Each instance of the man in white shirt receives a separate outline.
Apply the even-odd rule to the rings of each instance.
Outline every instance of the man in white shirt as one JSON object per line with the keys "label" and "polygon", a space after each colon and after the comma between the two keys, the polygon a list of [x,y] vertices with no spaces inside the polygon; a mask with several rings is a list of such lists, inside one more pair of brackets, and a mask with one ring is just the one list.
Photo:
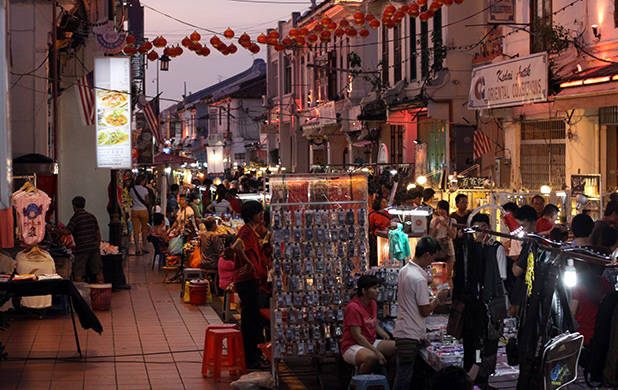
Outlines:
{"label": "man in white shirt", "polygon": [[174,233],[178,232],[182,235],[185,231],[185,227],[193,227],[194,223],[194,212],[190,205],[187,203],[186,194],[182,194],[178,196],[179,209],[177,213],[176,220],[170,230]]}
{"label": "man in white shirt", "polygon": [[425,236],[418,241],[415,251],[415,257],[407,262],[405,266],[400,270],[398,278],[398,316],[395,327],[394,334],[397,350],[397,371],[394,384],[394,390],[409,390],[412,380],[414,363],[425,337],[426,329],[425,318],[430,315],[437,305],[446,298],[449,290],[443,290],[439,293],[437,298],[429,298],[428,276],[424,268],[430,265],[434,260],[436,254],[440,249],[440,245],[433,237]]}

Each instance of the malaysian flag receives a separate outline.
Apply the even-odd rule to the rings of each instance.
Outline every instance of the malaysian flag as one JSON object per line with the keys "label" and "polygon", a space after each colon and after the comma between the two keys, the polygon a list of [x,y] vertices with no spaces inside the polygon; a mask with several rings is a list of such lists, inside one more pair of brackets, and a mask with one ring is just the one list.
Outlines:
{"label": "malaysian flag", "polygon": [[475,130],[473,137],[473,157],[475,161],[480,158],[485,154],[489,152],[491,146],[491,142],[489,138],[480,130]]}
{"label": "malaysian flag", "polygon": [[146,103],[143,109],[144,114],[147,121],[150,127],[157,144],[162,146],[163,142],[160,132],[159,119],[159,97],[157,96],[150,101]]}
{"label": "malaysian flag", "polygon": [[93,72],[90,72],[77,80],[76,89],[76,95],[78,98],[80,105],[80,111],[83,123],[87,126],[94,125],[95,123],[95,91],[93,87]]}

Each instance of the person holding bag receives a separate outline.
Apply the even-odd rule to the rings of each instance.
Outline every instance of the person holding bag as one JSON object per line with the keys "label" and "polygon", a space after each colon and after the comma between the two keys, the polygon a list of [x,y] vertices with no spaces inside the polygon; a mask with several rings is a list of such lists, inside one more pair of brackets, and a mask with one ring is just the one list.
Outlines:
{"label": "person holding bag", "polygon": [[140,255],[148,253],[144,248],[146,244],[149,230],[149,214],[150,204],[147,200],[149,197],[149,191],[144,185],[145,181],[145,177],[140,175],[136,178],[135,183],[129,190],[129,194],[132,199],[131,216],[131,220],[133,227],[135,246],[135,255]]}

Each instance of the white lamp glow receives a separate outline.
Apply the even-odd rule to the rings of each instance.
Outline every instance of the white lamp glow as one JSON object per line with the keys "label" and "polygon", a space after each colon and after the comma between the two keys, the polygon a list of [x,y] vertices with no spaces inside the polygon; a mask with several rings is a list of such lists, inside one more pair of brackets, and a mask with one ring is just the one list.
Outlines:
{"label": "white lamp glow", "polygon": [[563,275],[563,281],[566,287],[572,288],[573,287],[577,284],[577,277],[576,270],[574,266],[574,262],[572,258],[567,260],[567,265],[565,268]]}
{"label": "white lamp glow", "polygon": [[422,175],[416,178],[416,182],[420,185],[423,185],[427,183],[427,177]]}
{"label": "white lamp glow", "polygon": [[544,185],[540,187],[540,192],[545,195],[549,195],[551,193],[551,189],[548,185]]}
{"label": "white lamp glow", "polygon": [[416,184],[412,183],[411,183],[407,185],[407,190],[412,190],[410,189],[416,188]]}

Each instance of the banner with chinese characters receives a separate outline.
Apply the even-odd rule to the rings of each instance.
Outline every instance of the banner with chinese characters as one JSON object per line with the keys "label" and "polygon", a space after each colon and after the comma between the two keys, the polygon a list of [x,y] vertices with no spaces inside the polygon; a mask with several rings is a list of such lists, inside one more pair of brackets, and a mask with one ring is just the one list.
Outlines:
{"label": "banner with chinese characters", "polygon": [[542,102],[548,99],[548,68],[547,53],[538,53],[526,57],[474,68],[472,74],[469,95],[468,109],[484,109],[513,106],[529,103]]}
{"label": "banner with chinese characters", "polygon": [[117,169],[132,167],[131,143],[131,128],[130,69],[129,58],[113,57],[97,57],[95,61],[96,111],[96,139],[97,167]]}

